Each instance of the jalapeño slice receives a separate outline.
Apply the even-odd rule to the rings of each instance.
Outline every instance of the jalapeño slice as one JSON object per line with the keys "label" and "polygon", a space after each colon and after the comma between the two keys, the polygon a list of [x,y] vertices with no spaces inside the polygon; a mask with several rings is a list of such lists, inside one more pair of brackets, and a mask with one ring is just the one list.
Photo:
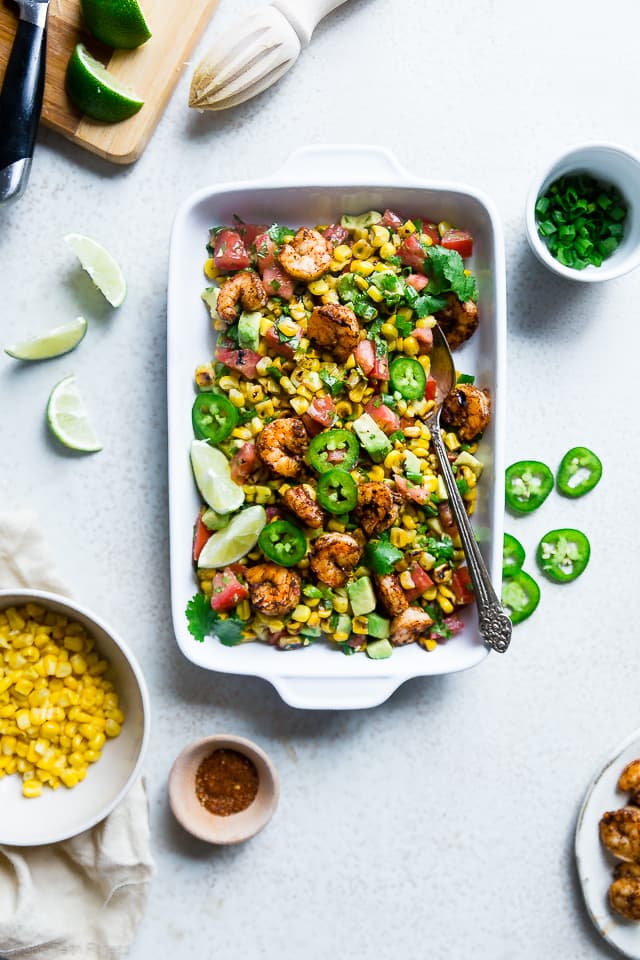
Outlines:
{"label": "jalape\u00f1o slice", "polygon": [[389,370],[389,377],[392,390],[399,392],[404,399],[411,400],[424,398],[426,386],[426,374],[424,368],[417,360],[407,357],[397,357],[391,364]]}
{"label": "jalape\u00f1o slice", "polygon": [[588,538],[579,530],[567,528],[563,528],[550,531],[542,538],[538,547],[537,558],[539,565],[544,573],[551,579],[559,583],[571,582],[579,576],[587,566],[590,555],[590,544]]}
{"label": "jalape\u00f1o slice", "polygon": [[514,625],[523,621],[529,617],[537,607],[540,599],[540,588],[534,579],[524,571],[520,570],[513,577],[503,580],[501,601],[506,612]]}
{"label": "jalape\u00f1o slice", "polygon": [[525,550],[521,543],[516,538],[505,532],[503,542],[503,557],[502,574],[504,579],[513,576],[520,571],[525,559]]}
{"label": "jalape\u00f1o slice", "polygon": [[192,423],[195,436],[200,440],[206,440],[213,444],[218,444],[228,437],[238,422],[238,414],[236,409],[229,399],[225,396],[208,392],[197,394],[192,409]]}
{"label": "jalape\u00f1o slice", "polygon": [[345,471],[350,470],[356,463],[360,450],[360,446],[357,438],[353,432],[342,429],[330,429],[322,432],[311,440],[308,451],[309,461],[312,467],[320,474],[338,467]]}
{"label": "jalape\u00f1o slice", "polygon": [[602,463],[595,453],[585,447],[574,447],[565,454],[558,469],[556,480],[559,491],[567,497],[576,498],[585,494],[595,487],[602,475]]}
{"label": "jalape\u00f1o slice", "polygon": [[307,542],[303,531],[293,523],[285,520],[275,520],[264,527],[258,539],[258,546],[267,558],[283,566],[288,567],[294,566],[305,556],[307,549]]}
{"label": "jalape\u00f1o slice", "polygon": [[524,513],[532,512],[542,504],[552,490],[554,482],[553,474],[547,465],[538,461],[519,461],[509,466],[506,471],[506,500],[508,507],[517,512]]}
{"label": "jalape\u00f1o slice", "polygon": [[334,468],[323,473],[318,480],[317,489],[317,497],[319,505],[331,513],[339,515],[346,513],[354,509],[358,501],[357,486],[355,480],[346,470],[339,468]]}

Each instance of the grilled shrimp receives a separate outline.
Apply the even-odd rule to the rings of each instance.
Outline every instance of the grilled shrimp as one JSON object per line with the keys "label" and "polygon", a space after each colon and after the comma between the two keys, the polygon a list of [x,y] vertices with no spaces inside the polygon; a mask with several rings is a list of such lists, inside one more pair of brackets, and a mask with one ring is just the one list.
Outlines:
{"label": "grilled shrimp", "polygon": [[386,530],[394,524],[398,517],[399,511],[398,501],[388,486],[378,481],[364,482],[358,486],[358,504],[354,511],[355,516],[368,537],[373,538]]}
{"label": "grilled shrimp", "polygon": [[614,874],[614,880],[609,889],[609,901],[612,908],[625,918],[636,921],[640,921],[640,864],[632,863],[621,863],[616,866]]}
{"label": "grilled shrimp", "polygon": [[434,620],[420,607],[410,606],[392,620],[391,627],[390,642],[396,646],[408,644],[416,641],[426,635]]}
{"label": "grilled shrimp", "polygon": [[299,475],[303,465],[303,460],[308,444],[308,437],[303,423],[299,418],[290,417],[278,419],[266,424],[256,439],[256,450],[261,460],[276,474],[293,479]]}
{"label": "grilled shrimp", "polygon": [[456,430],[461,441],[466,442],[471,441],[484,431],[490,422],[491,414],[491,399],[489,393],[473,385],[461,383],[457,385],[448,395],[444,401],[441,415],[443,423]]}
{"label": "grilled shrimp", "polygon": [[255,610],[269,616],[282,616],[293,610],[299,603],[301,592],[301,579],[298,573],[274,563],[263,563],[246,569],[245,577],[249,585],[250,601]]}
{"label": "grilled shrimp", "polygon": [[290,487],[282,496],[283,501],[287,508],[293,513],[307,526],[314,529],[322,527],[324,522],[325,516],[324,512],[318,504],[312,497],[303,485],[294,487]]}
{"label": "grilled shrimp", "polygon": [[451,350],[455,350],[471,337],[478,325],[478,312],[476,302],[469,300],[462,302],[455,294],[450,293],[447,298],[448,302],[447,306],[435,314],[437,320],[449,344]]}
{"label": "grilled shrimp", "polygon": [[333,532],[319,536],[313,543],[310,564],[312,571],[319,580],[331,587],[341,587],[345,585],[352,571],[358,564],[363,550],[355,538],[345,533]]}
{"label": "grilled shrimp", "polygon": [[314,309],[308,322],[307,333],[310,339],[333,354],[335,359],[343,362],[354,352],[359,340],[359,325],[355,314],[350,307],[338,304],[328,304]]}
{"label": "grilled shrimp", "polygon": [[266,291],[260,278],[257,274],[250,271],[241,271],[226,280],[219,292],[216,308],[218,314],[225,323],[231,324],[237,319],[240,312],[239,306],[248,311],[255,311],[265,306],[267,299]]}
{"label": "grilled shrimp", "polygon": [[618,789],[625,792],[637,792],[640,788],[640,759],[635,759],[625,766],[620,775],[618,782]]}
{"label": "grilled shrimp", "polygon": [[374,575],[375,582],[377,590],[377,594],[390,615],[396,617],[403,613],[410,606],[397,574],[391,573],[392,574]]}
{"label": "grilled shrimp", "polygon": [[633,807],[625,807],[618,810],[604,813],[599,824],[600,838],[605,847],[616,857],[621,860],[636,862],[640,861],[640,809]]}
{"label": "grilled shrimp", "polygon": [[332,252],[332,244],[328,241],[317,231],[302,226],[291,241],[283,245],[278,255],[279,262],[289,275],[295,278],[307,281],[315,280],[323,274],[330,263]]}

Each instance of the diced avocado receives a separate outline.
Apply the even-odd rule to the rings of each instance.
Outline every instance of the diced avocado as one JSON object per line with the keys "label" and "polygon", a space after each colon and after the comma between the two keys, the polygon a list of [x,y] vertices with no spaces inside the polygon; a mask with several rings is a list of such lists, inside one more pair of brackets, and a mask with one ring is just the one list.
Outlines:
{"label": "diced avocado", "polygon": [[262,317],[261,311],[255,312],[242,312],[238,322],[238,344],[241,349],[249,349],[254,351],[258,351],[260,328],[260,324]]}
{"label": "diced avocado", "polygon": [[364,413],[353,422],[353,427],[360,441],[375,463],[381,463],[392,450],[392,445],[388,438],[368,413]]}
{"label": "diced avocado", "polygon": [[391,656],[393,652],[393,647],[388,639],[385,638],[369,641],[366,648],[366,652],[369,657],[374,660],[385,659]]}
{"label": "diced avocado", "polygon": [[314,639],[320,637],[322,632],[319,626],[312,626],[304,625],[300,630],[300,635],[310,638]]}
{"label": "diced avocado", "polygon": [[230,523],[230,516],[219,514],[211,508],[207,508],[202,515],[202,523],[210,530],[215,531],[225,528]]}
{"label": "diced avocado", "polygon": [[372,210],[356,216],[352,215],[343,215],[341,219],[341,226],[351,230],[360,229],[366,229],[374,224],[379,223],[383,215],[376,211]]}
{"label": "diced avocado", "polygon": [[404,472],[408,477],[411,475],[421,479],[421,463],[417,456],[411,450],[406,450],[404,454]]}
{"label": "diced avocado", "polygon": [[483,465],[480,461],[467,451],[462,451],[454,462],[454,465],[461,466],[468,466],[474,473],[476,477],[479,477],[483,469]]}
{"label": "diced avocado", "polygon": [[202,292],[201,297],[207,306],[211,317],[214,321],[220,319],[217,310],[217,304],[220,288],[216,286],[210,286]]}
{"label": "diced avocado", "polygon": [[359,616],[370,613],[375,610],[376,604],[376,598],[370,578],[366,575],[351,583],[347,584],[347,591],[354,616]]}
{"label": "diced avocado", "polygon": [[389,637],[390,631],[390,621],[376,613],[373,612],[368,615],[368,635],[377,639],[385,639]]}
{"label": "diced avocado", "polygon": [[338,614],[334,630],[334,635],[337,634],[347,639],[351,635],[352,621],[351,617],[345,614]]}

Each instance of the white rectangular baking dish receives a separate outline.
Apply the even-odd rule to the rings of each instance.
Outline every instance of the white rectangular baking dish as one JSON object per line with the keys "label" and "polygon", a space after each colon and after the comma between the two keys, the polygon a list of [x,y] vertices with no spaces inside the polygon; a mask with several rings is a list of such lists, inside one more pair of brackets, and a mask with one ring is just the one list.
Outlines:
{"label": "white rectangular baking dish", "polygon": [[388,660],[374,661],[361,654],[349,657],[322,643],[298,650],[284,651],[256,642],[229,649],[210,637],[200,645],[187,630],[184,610],[197,587],[190,561],[193,523],[200,505],[187,454],[192,436],[191,415],[194,368],[213,356],[213,331],[200,295],[207,283],[202,274],[209,227],[231,222],[234,213],[247,222],[278,222],[294,226],[336,222],[342,213],[388,208],[438,221],[445,219],[474,234],[474,254],[470,265],[478,277],[480,324],[475,336],[456,354],[459,368],[475,374],[478,384],[491,390],[494,414],[479,451],[485,466],[473,524],[498,593],[501,571],[503,528],[503,427],[505,398],[506,292],[502,230],[491,201],[467,186],[422,180],[405,171],[388,151],[374,146],[324,146],[298,149],[275,175],[258,181],[211,186],[192,195],[178,210],[172,233],[168,293],[168,419],[172,613],[178,645],[187,658],[204,668],[221,672],[259,676],[271,682],[289,705],[302,708],[343,709],[371,707],[384,702],[398,686],[411,677],[451,673],[475,666],[488,655],[477,631],[475,607],[465,611],[465,630],[429,654],[416,644],[396,650]]}

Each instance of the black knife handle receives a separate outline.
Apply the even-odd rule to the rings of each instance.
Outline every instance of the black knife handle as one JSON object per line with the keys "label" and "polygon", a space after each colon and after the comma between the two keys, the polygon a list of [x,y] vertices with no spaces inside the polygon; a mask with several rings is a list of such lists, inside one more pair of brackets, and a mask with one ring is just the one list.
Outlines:
{"label": "black knife handle", "polygon": [[23,191],[28,173],[43,102],[46,53],[46,3],[35,5],[32,18],[19,20],[0,96],[0,202],[17,196]]}

